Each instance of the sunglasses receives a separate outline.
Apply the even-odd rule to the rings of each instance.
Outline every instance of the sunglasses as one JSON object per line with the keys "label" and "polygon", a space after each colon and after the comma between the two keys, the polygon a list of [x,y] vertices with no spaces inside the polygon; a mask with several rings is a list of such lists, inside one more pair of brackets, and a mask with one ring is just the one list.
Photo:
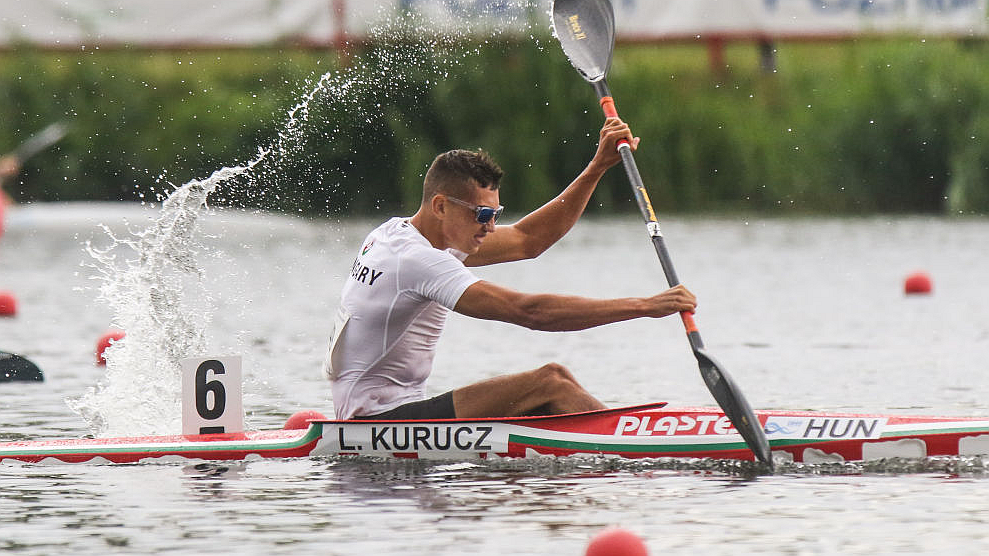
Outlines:
{"label": "sunglasses", "polygon": [[475,205],[449,196],[445,196],[448,200],[472,210],[474,212],[476,221],[480,224],[485,224],[489,222],[496,222],[503,212],[505,207],[499,205],[497,208],[480,205]]}

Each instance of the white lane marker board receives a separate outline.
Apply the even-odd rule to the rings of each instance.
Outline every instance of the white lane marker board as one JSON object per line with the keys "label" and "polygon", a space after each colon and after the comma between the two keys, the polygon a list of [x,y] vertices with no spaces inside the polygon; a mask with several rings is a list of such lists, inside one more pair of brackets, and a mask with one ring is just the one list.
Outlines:
{"label": "white lane marker board", "polygon": [[182,435],[243,432],[242,367],[242,358],[238,356],[224,356],[220,357],[203,357],[181,360],[182,376]]}

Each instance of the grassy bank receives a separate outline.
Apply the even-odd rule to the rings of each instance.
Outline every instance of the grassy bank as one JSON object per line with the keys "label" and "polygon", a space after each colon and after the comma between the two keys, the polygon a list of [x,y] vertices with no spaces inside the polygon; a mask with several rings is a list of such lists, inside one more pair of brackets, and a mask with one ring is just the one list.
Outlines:
{"label": "grassy bank", "polygon": [[[417,202],[423,169],[438,151],[456,147],[485,147],[507,170],[503,202],[517,211],[541,204],[578,172],[592,153],[601,118],[592,92],[570,67],[551,38],[531,42],[492,42],[453,48],[479,52],[442,71],[422,71],[423,56],[393,56],[398,46],[377,45],[353,51],[343,65],[332,52],[292,51],[151,52],[133,51],[56,53],[21,50],[0,54],[0,150],[6,151],[50,121],[68,120],[74,131],[56,147],[32,159],[10,191],[18,200],[143,199],[227,165],[248,160],[278,137],[288,113],[324,71],[341,71],[366,83],[360,94],[317,96],[293,149],[255,179],[223,190],[216,200],[231,204],[324,214],[407,210]],[[609,80],[621,113],[644,140],[637,158],[657,207],[666,212],[750,211],[773,214],[905,212],[982,214],[989,210],[989,154],[982,141],[989,136],[989,76],[980,70],[987,44],[915,40],[778,45],[778,73],[761,72],[753,45],[734,45],[726,51],[727,70],[712,74],[703,45],[619,46]],[[631,210],[630,194],[621,172],[611,172],[596,196],[593,211]],[[388,74],[386,90],[372,90],[382,74]]]}

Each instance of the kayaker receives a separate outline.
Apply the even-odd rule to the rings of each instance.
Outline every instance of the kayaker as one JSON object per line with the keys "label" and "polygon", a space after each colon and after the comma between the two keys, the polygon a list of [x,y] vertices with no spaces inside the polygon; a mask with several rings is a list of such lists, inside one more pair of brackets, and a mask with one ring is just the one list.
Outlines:
{"label": "kayaker", "polygon": [[521,293],[478,278],[467,268],[537,257],[567,233],[578,220],[603,174],[621,160],[616,148],[619,139],[629,140],[633,151],[640,142],[618,118],[608,118],[600,131],[597,150],[585,169],[557,197],[511,225],[495,225],[503,209],[499,203],[500,167],[485,153],[457,149],[438,155],[425,175],[421,206],[413,216],[392,218],[370,233],[361,245],[343,289],[324,368],[331,385],[337,419],[421,419],[491,417],[578,412],[603,408],[603,404],[588,393],[565,367],[552,362],[534,370],[498,376],[426,399],[426,381],[432,369],[435,347],[450,309],[474,318],[507,322],[536,330],[553,331],[580,330],[635,318],[665,316],[695,309],[696,298],[682,285],[648,298],[598,299],[566,295]]}

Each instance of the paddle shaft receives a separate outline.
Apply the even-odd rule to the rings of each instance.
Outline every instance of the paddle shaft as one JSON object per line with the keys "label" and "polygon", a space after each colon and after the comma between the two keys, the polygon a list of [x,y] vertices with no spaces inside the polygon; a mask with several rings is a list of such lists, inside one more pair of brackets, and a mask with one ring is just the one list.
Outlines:
{"label": "paddle shaft", "polygon": [[15,149],[11,154],[21,163],[61,140],[65,135],[67,131],[67,127],[65,123],[58,122],[49,125],[41,131],[24,142]]}
{"label": "paddle shaft", "polygon": [[[668,283],[671,288],[681,284],[677,275],[663,237],[660,225],[656,217],[629,144],[624,140],[619,142],[618,149],[620,153],[627,176],[654,247],[659,259]],[[617,118],[618,114],[606,80],[604,78],[591,82],[599,98],[602,109],[607,118]],[[701,337],[691,314],[687,311],[679,313],[687,333],[692,349],[695,351],[704,347]]]}

